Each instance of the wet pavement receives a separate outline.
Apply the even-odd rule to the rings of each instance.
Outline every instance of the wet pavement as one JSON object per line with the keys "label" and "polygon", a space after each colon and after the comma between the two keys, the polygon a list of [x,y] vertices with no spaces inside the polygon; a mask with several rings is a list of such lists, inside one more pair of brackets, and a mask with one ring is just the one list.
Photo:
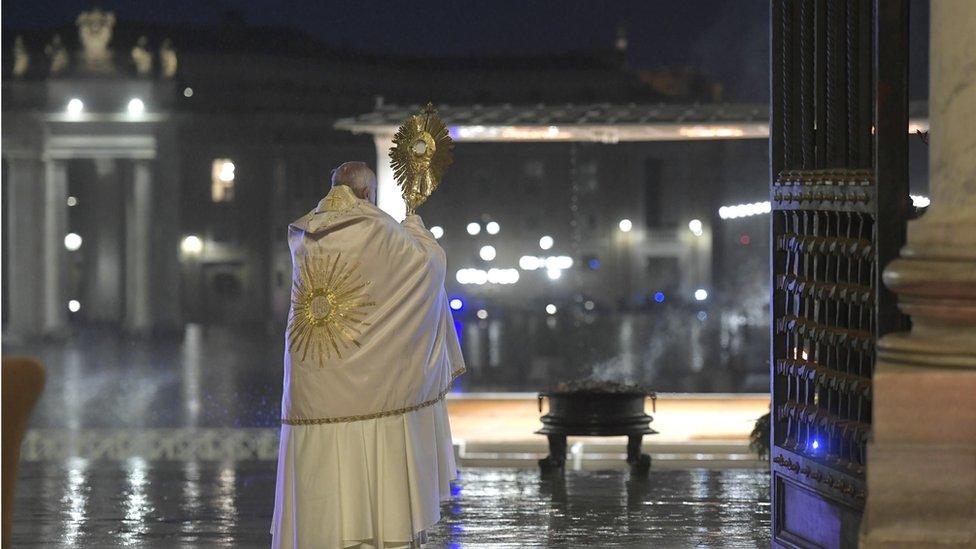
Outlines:
{"label": "wet pavement", "polygon": [[[251,327],[188,325],[183,333],[171,337],[149,338],[126,337],[111,329],[79,328],[63,341],[19,341],[3,338],[3,356],[24,355],[38,357],[47,367],[47,384],[29,425],[34,428],[65,428],[69,429],[215,427],[224,428],[277,427],[281,400],[283,337],[279,331]],[[518,391],[533,392],[547,388],[551,383],[586,374],[589,370],[573,367],[571,362],[550,350],[530,348],[525,340],[510,344],[481,342],[476,335],[492,334],[498,330],[469,323],[463,339],[468,372],[454,383],[455,392]],[[650,355],[634,350],[646,343],[630,341],[621,356],[628,357],[626,361],[610,360],[616,351],[608,351],[592,364],[603,364],[615,379],[645,381],[656,391],[714,391],[743,389],[724,383],[698,383],[727,375],[740,380],[748,376],[717,364],[699,364],[693,376],[686,361],[656,351]],[[656,332],[636,318],[625,333],[644,337]],[[603,339],[614,340],[612,328],[595,328],[589,333]],[[762,371],[760,390],[768,388],[767,372]],[[562,349],[554,335],[546,340],[556,349]]]}
{"label": "wet pavement", "polygon": [[[745,469],[652,471],[647,478],[632,477],[627,471],[568,471],[565,477],[542,479],[537,471],[528,469],[473,468],[463,469],[452,499],[443,504],[443,520],[430,533],[430,547],[769,547],[769,480],[766,471]],[[122,461],[93,461],[76,458],[63,461],[22,463],[17,487],[13,547],[53,547],[244,548],[269,546],[274,484],[274,461],[147,461],[138,457]]]}

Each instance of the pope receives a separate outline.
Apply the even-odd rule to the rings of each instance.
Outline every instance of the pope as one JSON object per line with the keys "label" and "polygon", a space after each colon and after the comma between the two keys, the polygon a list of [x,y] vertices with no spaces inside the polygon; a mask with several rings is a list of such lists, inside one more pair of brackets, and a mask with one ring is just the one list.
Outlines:
{"label": "pope", "polygon": [[412,213],[400,224],[376,206],[376,175],[362,162],[346,162],[333,171],[331,189],[316,208],[290,225],[288,239],[293,261],[292,296],[285,341],[281,431],[272,532],[274,548],[347,547],[414,547],[426,540],[426,531],[440,519],[440,501],[450,495],[450,481],[457,477],[450,430],[444,398],[454,380],[465,369],[445,290],[446,256],[419,216]]}

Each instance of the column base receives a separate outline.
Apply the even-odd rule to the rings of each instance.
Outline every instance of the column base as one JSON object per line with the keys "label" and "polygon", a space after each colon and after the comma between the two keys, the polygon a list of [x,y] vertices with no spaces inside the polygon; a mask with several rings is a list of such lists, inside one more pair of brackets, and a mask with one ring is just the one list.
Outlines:
{"label": "column base", "polygon": [[868,480],[868,501],[861,527],[860,544],[861,548],[922,547],[976,547],[976,444],[956,445],[880,443],[871,442],[868,447],[870,464],[867,470]]}
{"label": "column base", "polygon": [[867,486],[868,496],[860,536],[861,547],[976,547],[976,393],[976,370],[963,366],[974,359],[964,346],[928,346],[923,338],[912,338],[908,333],[884,337],[879,343],[879,357],[873,382],[874,404],[872,439],[868,446]]}

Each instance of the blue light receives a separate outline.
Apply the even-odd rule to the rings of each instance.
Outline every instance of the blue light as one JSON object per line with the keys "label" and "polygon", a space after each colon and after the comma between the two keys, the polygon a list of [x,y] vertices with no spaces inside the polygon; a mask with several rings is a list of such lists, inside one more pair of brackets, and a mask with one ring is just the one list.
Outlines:
{"label": "blue light", "polygon": [[464,303],[462,299],[457,297],[450,299],[449,304],[451,309],[455,311],[459,311],[463,309]]}
{"label": "blue light", "polygon": [[654,294],[654,298],[655,302],[660,303],[664,302],[665,300],[665,295],[664,293],[659,291]]}
{"label": "blue light", "polygon": [[704,311],[699,311],[697,314],[698,321],[699,320],[703,322],[707,319],[707,313]]}
{"label": "blue light", "polygon": [[819,443],[817,440],[813,440],[811,445],[812,449],[817,450],[819,447]]}
{"label": "blue light", "polygon": [[600,267],[600,261],[596,258],[591,258],[588,262],[588,267],[592,270],[598,270]]}

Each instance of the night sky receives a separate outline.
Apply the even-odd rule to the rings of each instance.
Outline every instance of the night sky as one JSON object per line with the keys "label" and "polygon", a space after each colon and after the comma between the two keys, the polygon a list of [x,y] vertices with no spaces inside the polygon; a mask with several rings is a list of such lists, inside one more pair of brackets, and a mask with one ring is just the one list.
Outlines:
{"label": "night sky", "polygon": [[[393,55],[454,56],[505,54],[535,55],[551,53],[607,51],[612,47],[618,25],[626,26],[629,39],[629,62],[635,67],[690,66],[698,68],[725,85],[725,100],[766,102],[768,97],[768,0],[690,1],[664,0],[547,0],[543,1],[515,0],[442,1],[438,2],[361,0],[353,2],[184,0],[125,1],[3,0],[3,28],[48,27],[73,21],[77,14],[95,4],[116,12],[122,25],[127,20],[208,25],[218,25],[226,12],[237,11],[248,24],[299,28],[330,45],[349,50]],[[913,37],[927,38],[927,1],[913,1]],[[913,96],[924,96],[924,78],[913,78]],[[914,39],[913,62],[926,53]]]}

